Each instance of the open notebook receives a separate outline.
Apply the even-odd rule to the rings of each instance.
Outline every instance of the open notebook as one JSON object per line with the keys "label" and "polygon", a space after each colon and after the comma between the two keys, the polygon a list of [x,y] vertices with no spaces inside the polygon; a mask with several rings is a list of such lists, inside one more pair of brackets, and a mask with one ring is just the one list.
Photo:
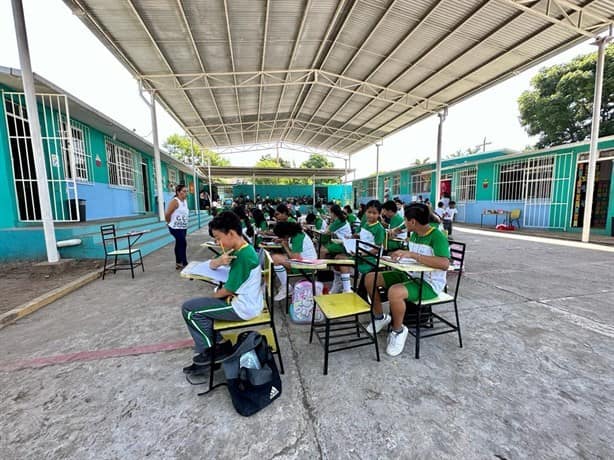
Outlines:
{"label": "open notebook", "polygon": [[411,258],[401,258],[398,260],[393,260],[393,258],[389,256],[382,256],[382,259],[391,262],[399,264],[416,264],[417,262],[415,259]]}
{"label": "open notebook", "polygon": [[225,283],[228,279],[230,268],[229,266],[222,266],[215,270],[210,268],[209,261],[199,262],[195,261],[190,263],[182,270],[181,275],[186,277],[195,276],[203,277],[218,282]]}

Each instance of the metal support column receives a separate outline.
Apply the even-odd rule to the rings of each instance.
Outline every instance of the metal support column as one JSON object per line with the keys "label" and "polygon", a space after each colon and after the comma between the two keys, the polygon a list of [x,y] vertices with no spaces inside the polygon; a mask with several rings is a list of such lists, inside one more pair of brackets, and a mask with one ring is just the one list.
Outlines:
{"label": "metal support column", "polygon": [[255,173],[253,173],[252,178],[253,190],[253,194],[252,199],[254,204],[256,204],[256,186],[255,177]]}
{"label": "metal support column", "polygon": [[155,92],[152,92],[150,106],[152,126],[152,132],[154,151],[154,161],[156,173],[156,194],[158,198],[158,213],[160,221],[165,221],[164,199],[162,179],[161,161],[159,143],[158,138],[157,117],[156,113]]}
{"label": "metal support column", "polygon": [[449,110],[445,107],[443,111],[438,113],[439,121],[437,139],[436,166],[436,172],[435,185],[436,183],[435,199],[433,208],[435,208],[439,202],[441,198],[441,168],[442,146],[442,140],[443,124],[446,118]]}
{"label": "metal support column", "polygon": [[208,170],[209,190],[209,194],[211,206],[210,204],[210,210],[214,209],[213,208],[213,202],[214,200],[212,192],[212,187],[211,168],[211,158],[209,157],[207,158],[208,164]]}
{"label": "metal support column", "polygon": [[200,193],[198,181],[198,177],[196,168],[194,152],[194,142],[192,137],[191,139],[191,159],[193,170],[193,176],[195,195],[195,205],[197,216],[198,224],[198,228],[201,229],[200,210]]}
{"label": "metal support column", "polygon": [[315,214],[316,196],[316,192],[315,175],[313,175],[312,178],[312,201],[313,211]]}
{"label": "metal support column", "polygon": [[12,7],[20,61],[27,110],[29,117],[29,122],[39,198],[39,203],[41,210],[41,217],[43,228],[48,263],[59,262],[59,253],[57,248],[49,190],[47,180],[47,174],[37,104],[26,29],[22,0],[12,0]]}
{"label": "metal support column", "polygon": [[375,195],[374,199],[378,199],[379,193],[379,160],[380,148],[382,145],[382,141],[375,143],[376,147],[376,166],[375,187]]}
{"label": "metal support column", "polygon": [[599,133],[601,103],[603,84],[603,72],[605,56],[605,48],[607,43],[614,37],[610,36],[598,37],[594,43],[598,48],[595,78],[595,86],[593,104],[593,111],[588,169],[584,210],[584,215],[582,231],[582,242],[588,242],[590,238],[590,229],[592,213],[594,186],[596,172],[597,152]]}

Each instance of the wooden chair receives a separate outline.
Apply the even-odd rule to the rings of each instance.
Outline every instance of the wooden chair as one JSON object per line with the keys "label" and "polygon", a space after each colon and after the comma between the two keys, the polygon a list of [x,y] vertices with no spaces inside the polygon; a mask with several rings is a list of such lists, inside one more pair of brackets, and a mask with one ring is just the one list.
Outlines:
{"label": "wooden chair", "polygon": [[[464,267],[464,261],[466,245],[464,243],[453,241],[450,245],[450,259],[451,263],[448,273],[448,277],[453,274],[456,278],[453,294],[449,294],[448,284],[445,290],[439,294],[436,298],[428,300],[424,300],[416,302],[406,301],[407,306],[416,312],[412,318],[406,315],[404,323],[411,321],[409,329],[409,333],[415,337],[415,358],[419,360],[420,344],[420,339],[454,332],[458,332],[459,345],[462,349],[462,340],[457,301],[460,283]],[[455,323],[433,312],[433,307],[445,304],[454,304]],[[427,334],[421,334],[421,329],[425,327],[425,322],[422,315],[428,315],[427,326],[433,330]],[[435,319],[445,325],[443,330],[438,328],[433,324]]]}
{"label": "wooden chair", "polygon": [[[335,352],[373,344],[375,348],[376,360],[380,361],[377,337],[367,333],[364,325],[359,321],[359,317],[368,314],[373,329],[375,329],[374,317],[371,303],[362,298],[358,293],[360,273],[358,269],[359,264],[366,263],[370,265],[376,277],[379,269],[380,255],[379,247],[357,239],[357,248],[355,258],[355,267],[353,287],[353,291],[349,293],[322,295],[314,298],[316,304],[322,312],[325,320],[324,325],[315,325],[315,307],[313,310],[309,342],[312,343],[314,331],[318,339],[324,346],[324,363],[323,374],[328,375],[328,354]],[[375,285],[373,290],[368,298],[373,299],[375,294]],[[377,255],[373,256],[370,251],[377,250]]]}
{"label": "wooden chair", "polygon": [[[105,256],[102,279],[104,280],[106,272],[113,270],[113,274],[118,270],[131,270],[132,278],[134,278],[134,268],[140,265],[144,273],[144,268],[141,251],[134,246],[139,238],[142,236],[142,233],[134,235],[129,233],[125,235],[116,236],[115,224],[109,224],[100,226],[101,235]],[[113,258],[114,262],[112,267],[107,268],[108,258]],[[126,256],[128,259],[127,263],[125,260]],[[138,259],[134,257],[138,255]]]}
{"label": "wooden chair", "polygon": [[[253,329],[259,326],[267,326],[269,327],[256,329],[258,332],[267,337],[267,341],[273,350],[273,354],[277,355],[280,368],[280,373],[284,375],[284,370],[280,347],[276,331],[274,319],[273,298],[273,261],[268,251],[263,250],[265,255],[263,272],[264,284],[264,300],[265,304],[261,314],[254,318],[249,320],[231,321],[224,321],[218,320],[214,321],[213,334],[214,338],[218,333],[222,333],[223,337],[236,343],[237,330],[246,329]],[[215,367],[220,361],[216,360],[215,351],[215,345],[211,349],[211,360],[209,368],[209,389],[198,395],[202,395],[206,394],[221,384],[213,385],[214,379]]]}

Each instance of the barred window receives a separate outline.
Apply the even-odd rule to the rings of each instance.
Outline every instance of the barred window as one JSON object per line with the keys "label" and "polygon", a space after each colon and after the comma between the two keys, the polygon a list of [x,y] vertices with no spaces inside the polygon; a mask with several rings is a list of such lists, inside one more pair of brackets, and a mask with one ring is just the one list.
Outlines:
{"label": "barred window", "polygon": [[[87,127],[83,126],[75,126],[71,120],[71,134],[75,167],[76,179],[85,181],[89,181],[88,165],[91,164],[91,155],[88,148],[86,148],[86,144],[89,139],[89,132]],[[61,129],[65,139],[63,147],[65,178],[73,178],[69,150],[67,130],[67,126],[66,122],[62,122]]]}
{"label": "barred window", "polygon": [[476,190],[477,168],[474,167],[458,171],[458,180],[456,186],[455,200],[462,202],[471,201],[476,201]]}
{"label": "barred window", "polygon": [[411,189],[413,195],[417,195],[427,193],[429,193],[431,188],[431,173],[418,173],[416,174],[412,174],[411,179]]}
{"label": "barred window", "polygon": [[108,159],[109,169],[109,180],[110,184],[128,187],[134,187],[135,183],[134,178],[134,168],[132,152],[125,148],[119,146],[107,140],[106,143],[106,151]]}
{"label": "barred window", "polygon": [[370,178],[368,179],[367,188],[367,196],[375,196],[377,195],[376,188],[376,179],[374,178]]}
{"label": "barred window", "polygon": [[176,170],[169,167],[168,169],[168,173],[169,189],[174,189],[175,186],[178,185],[178,175]]}
{"label": "barred window", "polygon": [[392,185],[391,192],[393,195],[399,195],[400,193],[400,174],[398,175],[393,176],[393,181]]}
{"label": "barred window", "polygon": [[554,157],[550,156],[504,163],[496,166],[495,175],[498,179],[496,185],[497,201],[506,201],[530,199],[550,199],[551,193],[553,174]]}

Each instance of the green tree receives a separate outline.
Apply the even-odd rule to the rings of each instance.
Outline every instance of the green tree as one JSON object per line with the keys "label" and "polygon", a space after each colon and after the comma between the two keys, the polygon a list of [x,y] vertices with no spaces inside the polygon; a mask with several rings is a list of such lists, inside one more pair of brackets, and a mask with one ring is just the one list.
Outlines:
{"label": "green tree", "polygon": [[426,164],[430,161],[430,157],[427,157],[423,159],[422,160],[418,159],[415,160],[413,164],[417,166]]}
{"label": "green tree", "polygon": [[[594,81],[596,65],[596,52],[578,57],[569,62],[542,69],[531,81],[532,89],[522,93],[519,99],[520,122],[529,135],[538,135],[537,149],[554,145],[585,140],[590,136],[594,91]],[[600,115],[601,120],[599,137],[614,134],[614,43],[606,48],[604,71],[603,92]]]}
{"label": "green tree", "polygon": [[[171,134],[163,144],[163,147],[175,158],[187,164],[192,164],[192,154],[190,138],[184,135],[176,134]],[[194,153],[195,163],[198,165],[202,164],[206,165],[209,158],[211,161],[211,166],[230,166],[230,161],[222,157],[217,153],[207,149],[202,149],[195,142],[194,147]]]}
{"label": "green tree", "polygon": [[[328,159],[323,155],[315,153],[311,154],[309,158],[301,164],[301,168],[312,169],[317,169],[334,168],[334,163]],[[330,179],[319,182],[323,184],[337,184],[341,182],[340,178],[336,179]],[[300,183],[309,183],[309,180],[301,180]]]}
{"label": "green tree", "polygon": [[455,152],[446,156],[445,158],[448,159],[457,158],[472,155],[476,153],[480,152],[481,148],[479,147],[475,147],[473,148],[468,148],[463,151],[462,149],[459,149]]}
{"label": "green tree", "polygon": [[[268,154],[263,156],[256,162],[255,167],[258,168],[290,168],[294,166],[288,161],[281,158],[275,158],[270,154]],[[292,179],[278,178],[256,178],[256,184],[286,184],[293,183]]]}

